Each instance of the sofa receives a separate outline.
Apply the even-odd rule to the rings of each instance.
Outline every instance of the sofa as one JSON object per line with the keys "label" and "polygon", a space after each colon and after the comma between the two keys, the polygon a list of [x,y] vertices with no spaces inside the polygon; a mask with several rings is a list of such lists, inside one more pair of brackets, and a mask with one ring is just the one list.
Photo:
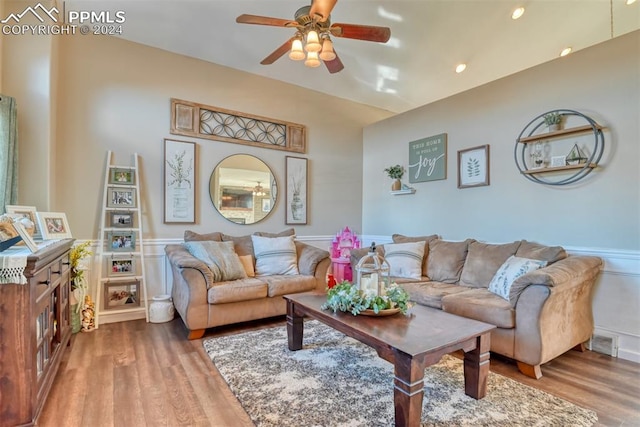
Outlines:
{"label": "sofa", "polygon": [[289,229],[279,233],[266,233],[260,232],[244,236],[232,236],[217,232],[201,234],[188,230],[184,232],[184,243],[166,245],[165,250],[173,278],[172,295],[174,306],[188,330],[188,339],[200,339],[207,328],[282,315],[286,314],[286,302],[282,296],[288,294],[312,291],[326,292],[326,276],[330,261],[328,252],[296,240],[294,229]]}
{"label": "sofa", "polygon": [[[376,247],[376,251],[384,256],[390,266],[391,278],[409,293],[412,302],[497,326],[491,335],[491,351],[516,360],[519,370],[526,375],[537,379],[542,376],[541,365],[573,348],[584,350],[583,343],[589,339],[593,332],[592,298],[594,285],[603,265],[601,258],[590,256],[568,256],[563,247],[542,245],[524,240],[503,244],[490,244],[471,239],[463,241],[446,241],[435,235],[412,237],[394,234],[392,243]],[[364,248],[351,252],[351,262],[355,272],[356,264],[370,249]]]}

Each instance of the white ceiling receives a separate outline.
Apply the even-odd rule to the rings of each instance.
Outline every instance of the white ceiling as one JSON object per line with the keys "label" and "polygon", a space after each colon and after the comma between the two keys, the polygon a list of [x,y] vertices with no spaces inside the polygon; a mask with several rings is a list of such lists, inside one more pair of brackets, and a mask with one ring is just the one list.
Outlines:
{"label": "white ceiling", "polygon": [[[303,0],[66,0],[66,10],[122,10],[127,14],[121,38],[301,86],[321,92],[400,113],[556,58],[563,48],[570,46],[576,51],[611,38],[612,26],[614,37],[640,28],[640,0],[629,6],[622,0],[339,0],[332,13],[331,22],[385,26],[391,28],[391,40],[385,44],[333,37],[334,46],[346,69],[333,75],[323,66],[313,69],[291,60],[285,55],[272,65],[260,66],[260,61],[294,34],[294,29],[236,23],[235,18],[242,13],[287,19],[291,19],[298,8],[310,3]],[[518,6],[527,7],[524,16],[515,22],[510,14]],[[453,69],[460,61],[468,64],[465,73],[456,74]]]}

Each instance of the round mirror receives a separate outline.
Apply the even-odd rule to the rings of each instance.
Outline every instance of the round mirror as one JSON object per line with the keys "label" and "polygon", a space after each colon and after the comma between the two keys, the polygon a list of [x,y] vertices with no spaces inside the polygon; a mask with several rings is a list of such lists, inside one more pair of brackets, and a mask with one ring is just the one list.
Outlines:
{"label": "round mirror", "polygon": [[277,188],[274,176],[269,167],[261,160],[253,156],[244,154],[230,155],[221,161],[215,168],[210,178],[209,189],[212,202],[220,214],[228,220],[240,224],[253,224],[260,221],[266,217],[274,207],[277,199]]}

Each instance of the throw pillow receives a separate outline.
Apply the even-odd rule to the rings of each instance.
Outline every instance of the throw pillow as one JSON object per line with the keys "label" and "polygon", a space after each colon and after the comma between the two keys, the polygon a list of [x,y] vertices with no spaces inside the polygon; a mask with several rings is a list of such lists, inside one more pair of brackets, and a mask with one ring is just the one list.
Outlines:
{"label": "throw pillow", "polygon": [[257,232],[253,233],[254,235],[264,237],[269,237],[273,238],[277,237],[294,236],[295,236],[295,229],[293,228],[289,228],[277,233],[263,232]]}
{"label": "throw pillow", "polygon": [[392,237],[394,243],[400,243],[417,242],[424,241],[425,245],[424,252],[422,268],[422,276],[428,277],[428,266],[427,264],[429,248],[429,242],[438,239],[439,236],[436,234],[425,236],[406,236],[399,234],[393,234]]}
{"label": "throw pillow", "polygon": [[425,241],[420,242],[385,244],[385,257],[390,267],[390,275],[396,277],[415,279],[420,279],[422,274],[422,265],[425,249]]}
{"label": "throw pillow", "polygon": [[568,257],[566,252],[561,246],[547,246],[532,242],[522,240],[521,244],[516,253],[515,254],[517,257],[528,258],[546,261],[550,264]]}
{"label": "throw pillow", "polygon": [[468,253],[460,277],[459,285],[478,288],[486,288],[488,284],[494,276],[500,267],[510,256],[515,255],[517,250],[520,245],[520,241],[504,244],[490,244],[475,241],[469,244]]}
{"label": "throw pillow", "polygon": [[547,262],[538,260],[517,257],[512,255],[505,261],[495,274],[490,283],[488,289],[491,292],[503,298],[508,301],[510,300],[510,293],[513,282],[520,277],[530,272],[546,266]]}
{"label": "throw pillow", "polygon": [[222,234],[221,239],[223,241],[232,241],[234,244],[234,248],[236,252],[239,256],[248,255],[253,255],[253,249],[252,240],[250,235],[240,236],[233,236]]}
{"label": "throw pillow", "polygon": [[239,258],[244,268],[247,277],[255,277],[255,271],[254,267],[253,256],[251,255],[241,255],[243,256],[239,256]]}
{"label": "throw pillow", "polygon": [[243,279],[247,277],[243,266],[238,256],[234,251],[233,242],[196,241],[186,242],[183,244],[193,256],[203,261],[209,268],[212,272],[216,282],[229,281],[239,279]]}
{"label": "throw pillow", "polygon": [[256,276],[275,275],[295,275],[299,274],[296,249],[293,236],[277,237],[273,238],[251,235],[256,261]]}

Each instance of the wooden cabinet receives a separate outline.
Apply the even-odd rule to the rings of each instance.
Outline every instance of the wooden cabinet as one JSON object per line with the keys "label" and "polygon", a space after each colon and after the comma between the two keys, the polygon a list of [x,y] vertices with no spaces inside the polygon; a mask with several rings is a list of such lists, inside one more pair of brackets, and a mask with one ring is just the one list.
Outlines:
{"label": "wooden cabinet", "polygon": [[63,353],[69,342],[71,336],[69,299],[70,293],[70,273],[69,252],[74,239],[64,239],[48,246],[30,255],[24,273],[28,281],[28,284],[0,284],[0,426],[34,425],[44,403],[59,366]]}

